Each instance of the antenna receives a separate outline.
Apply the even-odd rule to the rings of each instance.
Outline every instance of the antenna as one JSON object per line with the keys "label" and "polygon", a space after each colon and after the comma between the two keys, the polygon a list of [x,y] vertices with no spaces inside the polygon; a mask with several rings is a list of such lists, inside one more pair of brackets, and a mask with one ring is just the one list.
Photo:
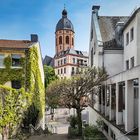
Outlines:
{"label": "antenna", "polygon": [[66,6],[64,2],[64,10]]}

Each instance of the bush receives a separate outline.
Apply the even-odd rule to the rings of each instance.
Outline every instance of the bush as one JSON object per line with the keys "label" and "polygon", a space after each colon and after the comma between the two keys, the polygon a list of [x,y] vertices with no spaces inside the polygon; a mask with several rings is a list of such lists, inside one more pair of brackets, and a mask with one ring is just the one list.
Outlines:
{"label": "bush", "polygon": [[94,137],[99,134],[99,133],[98,129],[94,126],[89,126],[85,127],[84,131],[84,135],[87,137]]}
{"label": "bush", "polygon": [[87,126],[86,128],[85,126],[84,133],[84,139],[89,139],[93,138],[97,139],[101,139],[105,140],[106,139],[102,132],[100,132],[96,126]]}
{"label": "bush", "polygon": [[73,138],[78,137],[78,128],[69,127],[68,132],[68,136],[69,138]]}
{"label": "bush", "polygon": [[78,124],[78,120],[76,116],[70,116],[69,121],[70,121],[70,125],[72,128],[76,128],[76,127]]}

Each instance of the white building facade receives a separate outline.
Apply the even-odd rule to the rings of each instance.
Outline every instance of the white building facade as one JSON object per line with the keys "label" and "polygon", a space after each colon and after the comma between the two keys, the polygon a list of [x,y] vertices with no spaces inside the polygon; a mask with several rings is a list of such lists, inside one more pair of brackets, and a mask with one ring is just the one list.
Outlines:
{"label": "white building facade", "polygon": [[139,98],[140,90],[139,91],[140,85],[140,7],[129,17],[119,16],[99,16],[98,13],[100,6],[92,6],[91,29],[90,41],[89,54],[89,64],[91,67],[95,66],[105,68],[109,76],[107,80],[100,86],[100,90],[99,94],[95,97],[96,101],[95,105],[89,108],[89,124],[96,124],[96,121],[100,118],[103,122],[103,129],[102,127],[103,132],[109,140],[135,140],[139,139],[140,132],[139,128],[140,120],[139,114],[140,110]]}

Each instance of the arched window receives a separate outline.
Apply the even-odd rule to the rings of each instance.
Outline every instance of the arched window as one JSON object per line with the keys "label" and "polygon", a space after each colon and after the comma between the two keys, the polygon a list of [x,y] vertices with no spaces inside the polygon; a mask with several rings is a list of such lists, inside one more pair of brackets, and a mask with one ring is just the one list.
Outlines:
{"label": "arched window", "polygon": [[72,45],[74,45],[74,38],[72,38]]}
{"label": "arched window", "polygon": [[69,36],[66,36],[66,44],[69,44]]}
{"label": "arched window", "polygon": [[59,39],[59,44],[62,44],[62,36],[60,36]]}

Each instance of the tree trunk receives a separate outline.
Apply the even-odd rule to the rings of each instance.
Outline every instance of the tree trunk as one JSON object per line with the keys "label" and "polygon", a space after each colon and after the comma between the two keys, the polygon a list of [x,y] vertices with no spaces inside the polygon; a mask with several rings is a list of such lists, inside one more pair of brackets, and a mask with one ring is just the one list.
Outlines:
{"label": "tree trunk", "polygon": [[81,136],[82,136],[82,123],[81,112],[80,108],[75,110],[77,111],[78,126],[78,135]]}
{"label": "tree trunk", "polygon": [[9,135],[9,131],[8,126],[4,126],[6,127],[3,127],[2,132],[2,140],[8,140]]}

